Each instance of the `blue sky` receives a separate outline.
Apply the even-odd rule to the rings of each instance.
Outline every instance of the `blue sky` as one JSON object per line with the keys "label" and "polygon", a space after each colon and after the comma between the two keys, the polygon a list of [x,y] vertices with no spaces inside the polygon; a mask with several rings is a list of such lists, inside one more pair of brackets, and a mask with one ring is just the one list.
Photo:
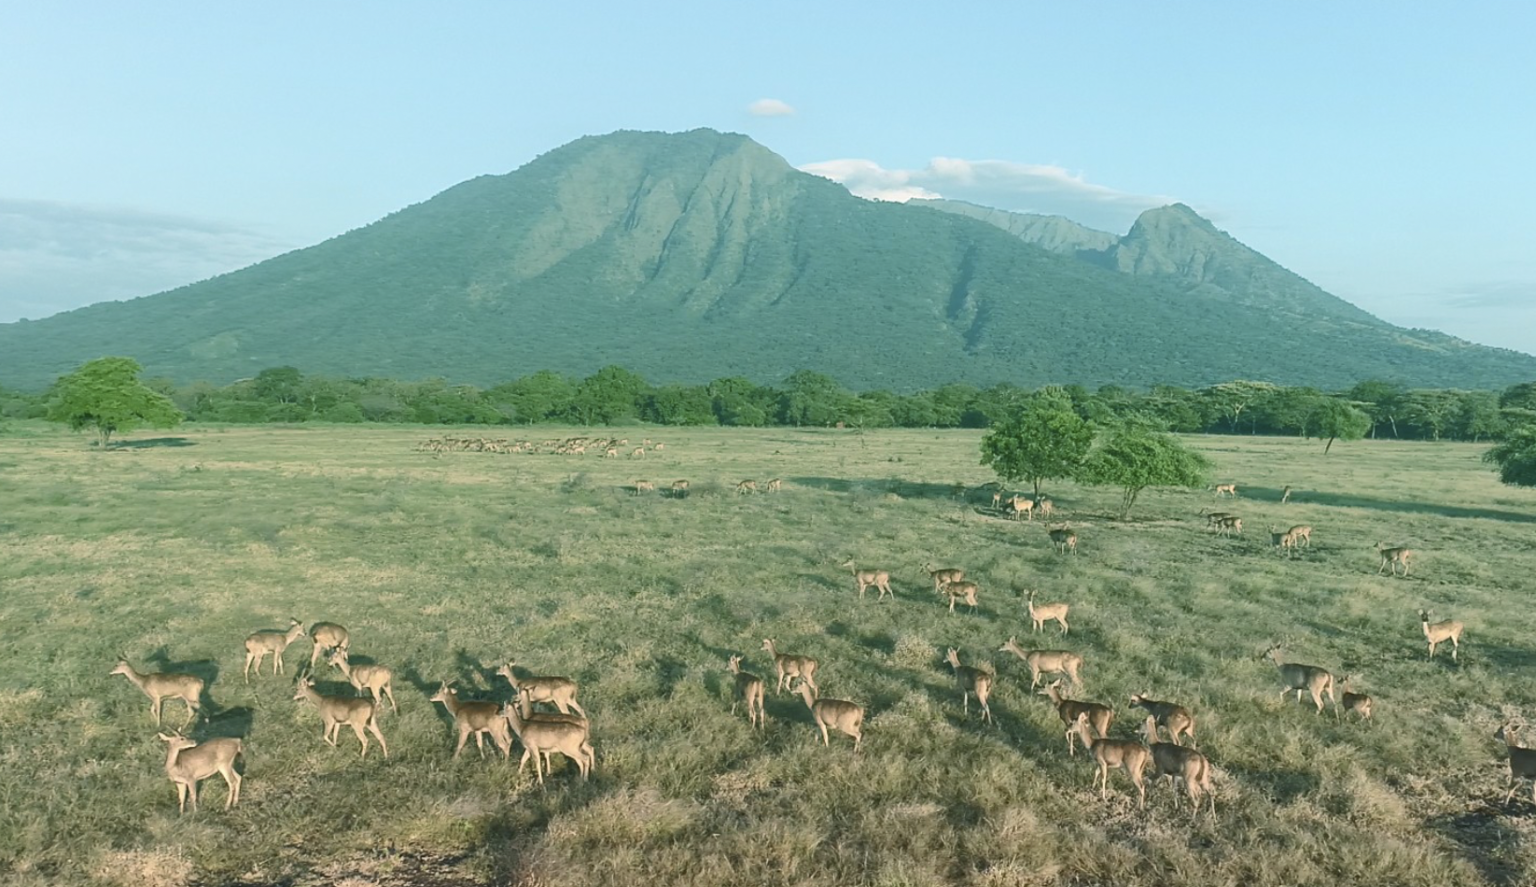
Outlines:
{"label": "blue sky", "polygon": [[1142,209],[1179,199],[1237,238],[1319,285],[1395,323],[1436,328],[1480,342],[1536,352],[1536,179],[1535,4],[952,3],[948,4],[704,3],[109,3],[4,4],[0,24],[0,322],[150,293],[236,268],[358,227],[476,175],[506,172],[575,137],[621,129],[683,130],[703,126],[749,134],[796,165],[829,173],[863,194],[935,193],[1017,210],[1057,213],[1122,234]]}

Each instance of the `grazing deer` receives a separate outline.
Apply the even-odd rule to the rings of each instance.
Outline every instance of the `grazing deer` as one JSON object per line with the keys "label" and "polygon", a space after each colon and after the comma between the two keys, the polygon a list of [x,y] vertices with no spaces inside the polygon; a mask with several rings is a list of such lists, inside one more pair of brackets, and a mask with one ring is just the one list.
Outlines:
{"label": "grazing deer", "polygon": [[1026,515],[1031,522],[1033,518],[1034,501],[1021,495],[1016,495],[1008,500],[1008,510],[1012,519],[1018,519],[1022,515]]}
{"label": "grazing deer", "polygon": [[617,458],[619,454],[618,449],[614,447],[609,447],[605,449],[604,458]]}
{"label": "grazing deer", "polygon": [[483,737],[489,733],[495,746],[506,757],[510,757],[511,738],[508,719],[504,717],[501,707],[493,701],[460,702],[457,691],[444,681],[437,692],[430,698],[430,702],[440,702],[454,718],[458,733],[457,745],[453,758],[458,759],[470,735],[474,735],[481,758],[485,755]]}
{"label": "grazing deer", "polygon": [[508,681],[517,697],[525,719],[532,715],[532,703],[546,703],[555,705],[562,714],[569,714],[572,709],[585,718],[586,713],[576,699],[579,689],[578,683],[568,677],[554,676],[534,676],[519,682],[514,673],[515,660],[499,667],[496,673]]}
{"label": "grazing deer", "polygon": [[346,628],[336,623],[324,622],[317,622],[309,629],[309,636],[313,642],[313,648],[310,666],[312,672],[316,662],[322,653],[328,654],[333,651],[347,651],[350,642],[349,634]]}
{"label": "grazing deer", "polygon": [[1242,521],[1240,517],[1230,515],[1219,519],[1217,526],[1217,535],[1224,535],[1229,537],[1234,534],[1242,535]]}
{"label": "grazing deer", "polygon": [[934,568],[931,561],[922,567],[934,583],[934,590],[936,594],[942,593],[942,588],[945,584],[962,581],[965,577],[965,570],[961,568]]}
{"label": "grazing deer", "polygon": [[644,447],[636,447],[631,451],[630,456],[632,458],[644,458],[646,454],[646,451]]}
{"label": "grazing deer", "polygon": [[1124,768],[1139,792],[1139,807],[1144,810],[1146,794],[1144,780],[1144,773],[1151,756],[1146,746],[1136,740],[1113,740],[1094,737],[1089,728],[1089,714],[1085,712],[1078,714],[1074,729],[1098,764],[1099,772],[1096,782],[1101,786],[1101,799],[1107,800],[1107,782],[1109,770],[1116,768]]}
{"label": "grazing deer", "polygon": [[[1338,688],[1342,691],[1341,701],[1343,713],[1358,713],[1362,719],[1369,720],[1372,715],[1372,699],[1369,695],[1353,693],[1348,688],[1353,676],[1346,675],[1336,680]],[[1340,711],[1336,708],[1336,713]]]}
{"label": "grazing deer", "polygon": [[161,725],[162,705],[165,698],[179,698],[187,704],[187,717],[182,726],[189,725],[200,710],[200,698],[205,686],[204,681],[195,675],[176,673],[140,673],[132,668],[126,657],[122,656],[109,675],[123,675],[150,698],[152,715],[157,728]]}
{"label": "grazing deer", "polygon": [[768,481],[766,485],[766,491],[770,493],[776,493],[782,491],[782,479],[778,478],[775,478]]}
{"label": "grazing deer", "polygon": [[1045,622],[1053,620],[1059,622],[1060,634],[1068,633],[1069,628],[1067,620],[1070,604],[1062,602],[1036,605],[1035,601],[1036,591],[1032,590],[1028,592],[1027,606],[1033,625],[1033,631],[1042,631]]}
{"label": "grazing deer", "polygon": [[1037,498],[1035,508],[1039,513],[1043,520],[1049,520],[1054,514],[1054,502],[1050,499],[1042,496]]}
{"label": "grazing deer", "polygon": [[862,725],[865,714],[864,707],[850,701],[828,698],[819,698],[812,685],[802,682],[798,691],[813,715],[813,719],[823,738],[824,745],[830,746],[829,727],[850,736],[855,739],[855,752],[859,750],[862,738]]}
{"label": "grazing deer", "polygon": [[1388,547],[1383,541],[1375,546],[1381,557],[1381,564],[1378,574],[1386,571],[1390,565],[1392,575],[1396,576],[1398,565],[1402,567],[1402,576],[1407,579],[1410,559],[1413,553],[1411,549],[1404,547]]}
{"label": "grazing deer", "polygon": [[753,494],[757,492],[757,485],[755,480],[744,480],[736,485],[736,492],[738,495],[749,494]]}
{"label": "grazing deer", "polygon": [[1199,514],[1207,519],[1207,528],[1212,530],[1219,529],[1222,520],[1229,517],[1234,517],[1235,515],[1229,512],[1221,511],[1209,511],[1202,509]]}
{"label": "grazing deer", "polygon": [[1161,776],[1169,777],[1175,792],[1179,781],[1183,780],[1192,804],[1192,811],[1198,815],[1201,795],[1209,795],[1211,800],[1210,810],[1212,817],[1216,816],[1214,791],[1211,782],[1211,766],[1207,758],[1199,752],[1176,744],[1158,742],[1156,718],[1150,714],[1141,729],[1142,734],[1151,742],[1150,750],[1155,772]]}
{"label": "grazing deer", "polygon": [[1464,623],[1454,620],[1447,620],[1431,624],[1428,612],[1420,609],[1419,614],[1421,620],[1423,632],[1428,641],[1429,651],[1429,658],[1433,659],[1437,645],[1447,640],[1451,641],[1453,645],[1453,660],[1458,660],[1459,648],[1459,641],[1464,629]]}
{"label": "grazing deer", "polygon": [[1295,553],[1298,546],[1298,538],[1290,532],[1280,533],[1271,525],[1269,531],[1272,547],[1279,549],[1288,557]]}
{"label": "grazing deer", "polygon": [[1519,780],[1529,779],[1533,780],[1532,793],[1533,802],[1536,802],[1536,751],[1517,745],[1516,734],[1522,727],[1513,723],[1505,723],[1495,734],[1495,738],[1506,743],[1509,755],[1510,777],[1511,788],[1503,802],[1507,804],[1519,786]]}
{"label": "grazing deer", "polygon": [[217,773],[223,777],[229,789],[225,809],[229,810],[238,802],[242,777],[234,768],[235,760],[242,755],[243,744],[240,738],[215,738],[200,744],[179,734],[169,735],[160,732],[159,738],[167,744],[166,773],[177,789],[179,812],[185,815],[189,799],[192,810],[196,812],[198,804],[198,782]]}
{"label": "grazing deer", "polygon": [[1133,706],[1140,707],[1149,712],[1148,723],[1151,727],[1149,738],[1155,743],[1158,739],[1157,727],[1166,727],[1171,741],[1174,745],[1180,745],[1180,735],[1186,735],[1194,746],[1195,742],[1195,721],[1193,715],[1186,707],[1174,703],[1151,700],[1144,694],[1133,694],[1129,699]]}
{"label": "grazing deer", "polygon": [[364,731],[371,732],[378,741],[385,759],[389,756],[386,742],[377,725],[378,704],[367,698],[325,696],[316,691],[313,679],[307,675],[299,679],[294,701],[308,701],[314,704],[319,711],[323,721],[323,739],[333,747],[338,746],[339,727],[344,724],[351,728],[361,743],[361,757],[365,759],[369,743]]}
{"label": "grazing deer", "polygon": [[879,590],[877,601],[881,599],[888,594],[894,598],[894,594],[890,587],[890,573],[885,570],[859,570],[852,558],[841,565],[851,569],[857,588],[860,599],[863,599],[866,589],[872,586]]}
{"label": "grazing deer", "polygon": [[953,615],[957,601],[964,600],[971,608],[973,615],[979,612],[977,598],[979,589],[975,582],[963,581],[948,583],[942,586],[942,591],[948,595],[949,601],[949,613]]}
{"label": "grazing deer", "polygon": [[274,667],[273,674],[284,673],[283,653],[289,645],[300,637],[305,636],[305,631],[301,623],[296,619],[291,619],[289,628],[285,630],[270,629],[258,631],[248,636],[244,643],[246,654],[244,673],[245,683],[249,682],[250,671],[253,663],[258,677],[263,658],[269,654],[273,657]]}
{"label": "grazing deer", "polygon": [[1292,493],[1292,487],[1289,485],[1285,485],[1280,501],[1282,505],[1287,504]]}
{"label": "grazing deer", "polygon": [[976,695],[981,708],[983,721],[988,723],[992,721],[988,700],[992,688],[993,676],[990,672],[976,667],[961,665],[956,648],[949,648],[945,659],[952,667],[957,684],[962,693],[964,702],[963,712],[968,718],[968,701],[972,692]]}
{"label": "grazing deer", "polygon": [[803,682],[819,693],[819,688],[814,679],[814,675],[819,665],[818,660],[806,656],[777,653],[772,639],[764,639],[762,649],[770,654],[774,660],[778,678],[776,693],[782,693],[787,679],[789,680],[791,692],[794,692],[793,679],[798,677]]}
{"label": "grazing deer", "polygon": [[1048,535],[1057,553],[1065,554],[1070,552],[1075,555],[1077,544],[1077,533],[1064,525],[1063,527],[1049,530]]}
{"label": "grazing deer", "polygon": [[[531,757],[540,785],[544,780],[543,771],[548,769],[548,756],[554,752],[561,753],[575,762],[583,780],[587,779],[595,764],[595,752],[590,743],[588,727],[582,723],[525,719],[517,706],[509,705],[504,710],[505,717],[496,720],[517,735],[525,750],[519,765],[520,775]],[[544,769],[540,767],[541,755],[545,762]],[[460,748],[463,744],[462,727]]]}
{"label": "grazing deer", "polygon": [[644,492],[653,492],[655,489],[655,484],[647,480],[636,480],[634,483],[634,494],[637,495]]}
{"label": "grazing deer", "polygon": [[1074,737],[1077,731],[1076,726],[1080,717],[1085,718],[1101,738],[1107,738],[1107,732],[1115,716],[1114,711],[1108,706],[1102,704],[1069,699],[1064,697],[1061,691],[1061,682],[1059,678],[1047,685],[1039,695],[1047,696],[1055,707],[1063,723],[1067,726],[1066,737],[1069,748],[1069,754],[1075,755]]}
{"label": "grazing deer", "polygon": [[674,481],[671,485],[671,493],[674,498],[687,498],[689,491],[689,481],[681,479]]}
{"label": "grazing deer", "polygon": [[1010,652],[1026,662],[1031,671],[1032,677],[1031,689],[1037,689],[1041,674],[1064,674],[1068,676],[1075,690],[1081,690],[1080,670],[1083,664],[1083,656],[1066,651],[1050,651],[1046,650],[1026,651],[1018,646],[1015,637],[1011,638],[1000,647],[998,652]]}
{"label": "grazing deer", "polygon": [[992,494],[992,507],[994,511],[1001,510],[1002,505],[1003,495],[1001,491],[994,491]]}
{"label": "grazing deer", "polygon": [[328,658],[329,663],[338,668],[353,687],[360,692],[365,692],[381,707],[384,696],[388,697],[392,711],[398,711],[392,688],[392,671],[388,667],[372,664],[350,665],[348,650],[343,648],[333,651]]}
{"label": "grazing deer", "polygon": [[1288,534],[1294,538],[1296,547],[1310,547],[1310,539],[1313,529],[1310,525],[1295,525],[1288,530]]}
{"label": "grazing deer", "polygon": [[1310,694],[1320,715],[1323,709],[1322,697],[1326,695],[1337,705],[1337,699],[1334,693],[1334,677],[1329,671],[1316,666],[1285,662],[1281,655],[1281,645],[1277,644],[1271,647],[1261,658],[1268,658],[1278,667],[1284,688],[1281,693],[1282,701],[1293,691],[1297,694],[1297,702],[1301,701],[1304,691]]}
{"label": "grazing deer", "polygon": [[1233,483],[1215,485],[1214,489],[1216,498],[1226,495],[1235,498],[1237,497],[1237,485]]}
{"label": "grazing deer", "polygon": [[[728,668],[734,678],[736,694],[740,701],[745,701],[750,723],[760,730],[765,726],[765,682],[757,675],[741,670],[740,665],[742,659],[741,655],[732,655],[728,662]],[[732,713],[735,713],[737,702],[733,702]]]}

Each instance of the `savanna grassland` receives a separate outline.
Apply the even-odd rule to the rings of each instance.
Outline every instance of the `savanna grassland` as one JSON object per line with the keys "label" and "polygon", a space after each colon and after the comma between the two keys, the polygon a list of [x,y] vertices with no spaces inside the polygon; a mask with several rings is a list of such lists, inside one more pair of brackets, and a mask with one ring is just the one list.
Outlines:
{"label": "savanna grassland", "polygon": [[[103,453],[54,428],[20,425],[0,439],[0,878],[15,884],[693,884],[1376,885],[1527,884],[1536,872],[1536,811],[1527,788],[1506,806],[1507,753],[1491,735],[1508,716],[1536,716],[1536,615],[1526,596],[1536,569],[1536,494],[1500,487],[1473,445],[1379,442],[1340,444],[1273,438],[1188,438],[1240,487],[1244,537],[1209,534],[1196,512],[1216,504],[1209,492],[1148,490],[1129,523],[1109,519],[1120,492],[1056,484],[1047,490],[1081,537],[1076,557],[1054,554],[1042,523],[1004,521],[974,489],[992,478],[978,463],[979,431],[623,430],[664,440],[666,451],[642,459],[415,451],[444,429],[412,427],[191,428]],[[1070,648],[1086,657],[1082,697],[1114,704],[1118,738],[1139,724],[1129,694],[1180,701],[1197,714],[1199,747],[1217,766],[1218,819],[1191,814],[1185,797],[1150,779],[1145,813],[1121,771],[1101,802],[1088,757],[1067,755],[1061,724],[1019,660],[997,647],[1014,634],[1022,645]],[[586,784],[561,760],[544,789],[501,759],[452,758],[451,721],[427,697],[449,678],[469,697],[509,698],[494,669],[511,658],[521,673],[571,675],[592,718],[598,769]],[[311,652],[303,638],[286,652],[287,675],[241,681],[244,636],[289,619],[339,621],[352,631],[352,661],[391,665],[401,709],[380,719],[392,756],[361,759],[349,730],[330,748],[314,707],[292,701],[294,679]],[[195,672],[211,682],[196,737],[245,736],[244,792],[230,813],[219,777],[203,782],[201,811],[179,817],[146,697],[111,670],[121,652],[142,670]],[[862,751],[838,734],[824,748],[800,699],[773,693],[766,637],[786,651],[817,656],[822,693],[868,706]],[[1364,724],[1281,699],[1277,668],[1258,657],[1281,640],[1290,659],[1358,676],[1352,689],[1375,696],[1376,718]],[[726,659],[735,652],[770,683],[767,730],[756,734],[733,708]],[[944,654],[997,670],[992,727],[965,716]],[[921,566],[964,566],[981,587],[980,614],[948,614]],[[1427,658],[1417,608],[1467,623],[1460,661]],[[1023,598],[1071,601],[1071,634],[1031,636]],[[891,570],[897,600],[858,599],[844,561]],[[1266,526],[1314,525],[1313,546],[1292,560],[1269,548]],[[1410,579],[1378,576],[1378,540],[1416,549]],[[687,499],[630,493],[634,479],[692,481]],[[737,480],[783,477],[782,493],[736,496]],[[317,673],[326,692],[351,691],[329,667]],[[182,722],[182,704],[166,702],[167,726]]]}

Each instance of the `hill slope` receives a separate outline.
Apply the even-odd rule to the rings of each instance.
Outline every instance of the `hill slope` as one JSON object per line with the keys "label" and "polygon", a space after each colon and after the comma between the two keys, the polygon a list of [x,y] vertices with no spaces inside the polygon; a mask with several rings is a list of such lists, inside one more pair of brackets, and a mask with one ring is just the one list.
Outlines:
{"label": "hill slope", "polygon": [[95,355],[130,354],[153,375],[223,382],[286,363],[316,373],[493,382],[544,368],[579,374],[616,362],[657,381],[700,381],[733,374],[773,382],[802,367],[824,372],[853,387],[909,389],[949,382],[1200,384],[1240,377],[1332,386],[1380,375],[1418,385],[1493,386],[1536,377],[1536,358],[1391,327],[1354,308],[1298,313],[1293,300],[1262,288],[1236,291],[1243,269],[1222,253],[1193,268],[1183,258],[1224,244],[1177,208],[1161,212],[1092,262],[1050,252],[982,221],[930,208],[864,201],[828,180],[802,173],[744,136],[700,130],[678,134],[624,132],[576,140],[506,175],[479,177],[356,231],[212,280],[128,302],[100,304],[43,320],[0,326],[0,383],[37,387]]}

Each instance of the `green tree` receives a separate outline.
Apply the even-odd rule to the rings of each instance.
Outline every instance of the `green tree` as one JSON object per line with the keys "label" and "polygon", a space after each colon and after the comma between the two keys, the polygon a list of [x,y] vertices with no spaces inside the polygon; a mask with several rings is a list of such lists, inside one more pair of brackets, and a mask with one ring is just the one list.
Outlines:
{"label": "green tree", "polygon": [[1206,457],[1185,447],[1173,436],[1133,423],[1127,423],[1109,434],[1103,444],[1090,453],[1076,474],[1077,480],[1091,485],[1116,486],[1123,490],[1120,519],[1126,519],[1142,491],[1151,486],[1203,487],[1212,467]]}
{"label": "green tree", "polygon": [[180,423],[183,415],[169,398],[145,386],[138,378],[142,368],[135,359],[124,357],[104,357],[87,362],[74,372],[60,378],[55,385],[47,416],[48,420],[67,423],[74,429],[95,428],[98,446],[105,447],[113,433],[131,431],[143,425],[159,428],[170,428]]}
{"label": "green tree", "polygon": [[1334,441],[1338,439],[1349,441],[1361,439],[1374,424],[1368,414],[1346,401],[1331,396],[1318,400],[1305,418],[1305,431],[1308,436],[1327,440],[1325,455],[1329,452]]}
{"label": "green tree", "polygon": [[650,393],[650,386],[642,377],[620,366],[609,365],[581,381],[577,386],[567,411],[570,418],[582,425],[614,425],[633,419],[638,413],[646,396]]}
{"label": "green tree", "polygon": [[525,424],[547,421],[566,412],[570,407],[576,389],[570,380],[558,373],[547,370],[541,370],[530,375],[492,388],[487,394],[495,401],[510,404],[514,421]]}
{"label": "green tree", "polygon": [[1390,426],[1394,438],[1398,436],[1396,419],[1402,409],[1407,393],[1406,386],[1400,383],[1383,380],[1366,380],[1355,385],[1348,393],[1349,400],[1360,402],[1372,421],[1370,432],[1372,439],[1377,438],[1377,427],[1384,424]]}
{"label": "green tree", "polygon": [[1010,416],[987,432],[981,443],[981,464],[989,466],[1009,483],[1030,482],[1038,498],[1042,480],[1073,477],[1093,445],[1094,427],[1076,413],[1069,398],[1059,391],[1049,389],[1035,394]]}
{"label": "green tree", "polygon": [[1505,440],[1484,454],[1483,461],[1497,466],[1501,482],[1513,486],[1536,487],[1536,425],[1526,425],[1513,430]]}
{"label": "green tree", "polygon": [[794,372],[786,381],[786,389],[781,396],[780,411],[782,423],[797,426],[825,426],[844,419],[852,396],[846,392],[829,376],[807,370]]}
{"label": "green tree", "polygon": [[1207,401],[1212,411],[1227,420],[1231,433],[1238,433],[1238,426],[1244,412],[1257,401],[1273,394],[1277,387],[1272,383],[1242,380],[1237,380],[1202,389],[1200,393]]}

